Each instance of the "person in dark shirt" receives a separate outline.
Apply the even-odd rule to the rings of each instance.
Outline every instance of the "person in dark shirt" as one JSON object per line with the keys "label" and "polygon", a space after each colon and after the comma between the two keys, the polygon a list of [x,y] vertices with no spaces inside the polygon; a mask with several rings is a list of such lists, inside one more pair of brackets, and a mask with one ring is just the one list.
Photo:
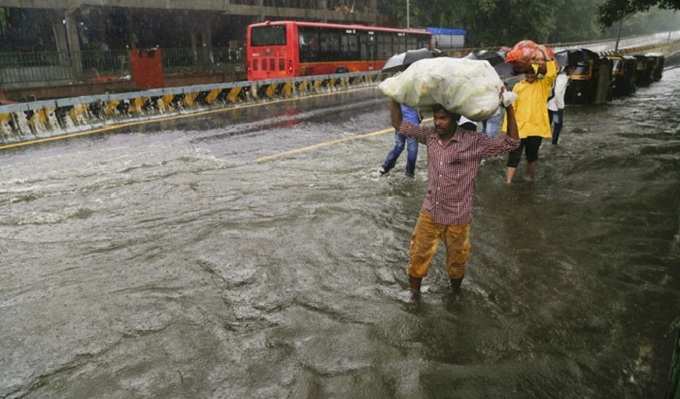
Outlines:
{"label": "person in dark shirt", "polygon": [[[472,219],[472,208],[475,186],[475,181],[482,159],[509,152],[518,148],[520,144],[513,106],[509,105],[505,109],[508,120],[508,134],[494,137],[466,130],[456,124],[460,116],[453,114],[440,105],[433,106],[434,127],[419,127],[403,121],[399,131],[406,136],[414,138],[419,142],[427,146],[428,160],[428,183],[427,192],[410,243],[410,260],[408,271],[412,299],[417,300],[420,296],[421,281],[426,275],[440,240],[445,243],[447,251],[447,270],[454,293],[458,293],[465,273],[466,264],[470,254],[469,230]],[[399,109],[399,103],[393,102],[390,109],[393,116]]]}

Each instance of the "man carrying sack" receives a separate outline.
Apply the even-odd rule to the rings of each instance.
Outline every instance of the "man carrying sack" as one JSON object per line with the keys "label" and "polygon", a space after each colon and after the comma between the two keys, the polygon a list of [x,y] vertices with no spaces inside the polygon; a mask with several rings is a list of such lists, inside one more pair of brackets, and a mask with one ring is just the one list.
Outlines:
{"label": "man carrying sack", "polygon": [[[470,242],[469,235],[476,178],[482,159],[511,151],[519,146],[519,137],[511,100],[508,98],[503,101],[509,122],[508,135],[502,135],[492,138],[484,134],[465,130],[456,125],[460,116],[449,111],[440,105],[433,105],[434,127],[418,127],[403,121],[399,131],[404,135],[410,137],[427,146],[428,158],[428,188],[417,223],[410,242],[410,262],[408,267],[411,295],[413,301],[419,300],[422,279],[426,276],[440,239],[445,243],[447,251],[447,270],[454,294],[459,293],[470,251]],[[399,104],[392,100],[390,109],[393,116],[399,112]]]}

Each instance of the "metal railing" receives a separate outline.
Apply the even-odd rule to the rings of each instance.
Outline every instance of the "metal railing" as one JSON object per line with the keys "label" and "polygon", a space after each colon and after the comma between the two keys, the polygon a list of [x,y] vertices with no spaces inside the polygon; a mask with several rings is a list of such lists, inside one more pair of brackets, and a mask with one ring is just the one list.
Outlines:
{"label": "metal railing", "polygon": [[129,55],[127,51],[98,51],[94,50],[75,53],[52,51],[2,53],[0,57],[0,86],[27,84],[39,84],[71,83],[84,80],[96,80],[104,76],[119,77],[129,75]]}
{"label": "metal railing", "polygon": [[[18,52],[0,52],[0,87],[15,86],[23,84],[50,85],[61,82],[76,83],[130,78],[130,50],[85,50],[77,53],[53,51]],[[164,68],[169,73],[202,72],[222,72],[243,71],[244,53],[242,49],[226,48],[203,48],[194,49],[188,48],[170,48],[162,50]]]}
{"label": "metal railing", "polygon": [[0,106],[0,149],[16,147],[22,143],[38,143],[59,136],[66,138],[79,136],[86,132],[94,133],[106,127],[107,132],[113,126],[126,126],[180,116],[196,115],[207,112],[218,112],[245,104],[264,103],[287,100],[314,95],[330,95],[336,92],[373,87],[386,76],[380,71],[372,71],[257,81],[247,81],[174,87],[133,92],[96,95],[19,103]]}
{"label": "metal railing", "polygon": [[170,73],[177,72],[193,72],[216,71],[223,71],[227,65],[232,66],[239,66],[244,64],[244,53],[242,49],[224,48],[203,48],[194,49],[188,48],[171,48],[162,50],[163,62],[165,71]]}
{"label": "metal railing", "polygon": [[129,74],[129,51],[85,51],[80,54],[80,58],[82,65],[82,71],[86,76],[97,75],[116,75],[120,76]]}

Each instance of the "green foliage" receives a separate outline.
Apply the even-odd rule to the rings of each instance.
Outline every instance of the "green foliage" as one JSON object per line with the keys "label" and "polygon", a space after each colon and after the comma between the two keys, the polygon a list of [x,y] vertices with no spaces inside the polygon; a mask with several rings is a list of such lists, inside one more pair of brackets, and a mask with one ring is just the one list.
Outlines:
{"label": "green foliage", "polygon": [[[615,36],[617,31],[603,30],[598,13],[610,2],[622,0],[455,0],[411,0],[411,26],[458,27],[468,30],[467,45],[476,47],[510,45],[522,39],[531,39],[539,42],[556,43],[590,40]],[[650,13],[637,15],[627,19],[622,30],[624,34],[649,33],[649,31],[676,30],[680,23],[680,19],[668,12],[652,9]],[[392,19],[396,25],[405,26],[406,0],[380,0],[381,12]],[[679,2],[680,0],[661,0],[668,5]],[[652,0],[633,0],[639,2]]]}
{"label": "green foliage", "polygon": [[9,19],[8,10],[5,8],[0,8],[0,33],[4,33],[7,29],[8,25],[8,17]]}
{"label": "green foliage", "polygon": [[[623,18],[621,22],[621,33],[623,37],[641,34],[649,34],[664,31],[674,31],[679,29],[680,25],[680,12],[671,12],[657,8],[653,8],[649,11],[644,13],[637,13]],[[619,23],[613,26],[605,29],[605,35],[609,37],[617,36]]]}
{"label": "green foliage", "polygon": [[658,7],[662,9],[680,10],[680,0],[606,0],[599,8],[599,21],[604,27],[609,27],[618,21],[630,15],[640,12],[644,12],[649,10],[654,7]]}
{"label": "green foliage", "polygon": [[[475,46],[492,46],[502,44],[509,44],[527,38],[543,42],[562,40],[576,40],[586,35],[591,38],[599,34],[596,24],[590,16],[594,15],[599,1],[585,0],[459,0],[455,1],[445,0],[411,0],[411,22],[415,26],[460,27],[469,31],[468,44]],[[381,10],[402,25],[405,20],[406,0],[385,0],[381,3],[386,6]]]}

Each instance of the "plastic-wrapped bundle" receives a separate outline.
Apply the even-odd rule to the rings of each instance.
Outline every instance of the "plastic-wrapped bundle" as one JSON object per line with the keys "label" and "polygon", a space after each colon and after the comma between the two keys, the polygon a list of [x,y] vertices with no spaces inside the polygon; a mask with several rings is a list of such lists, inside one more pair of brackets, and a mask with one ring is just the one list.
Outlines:
{"label": "plastic-wrapped bundle", "polygon": [[530,40],[524,40],[519,42],[507,53],[506,58],[506,62],[511,63],[530,64],[537,54],[538,46],[536,43]]}
{"label": "plastic-wrapped bundle", "polygon": [[555,55],[556,55],[555,51],[551,48],[544,45],[538,45],[539,49],[543,51],[543,53],[545,56],[547,61],[555,59]]}
{"label": "plastic-wrapped bundle", "polygon": [[442,57],[420,60],[413,64],[404,72],[388,79],[381,83],[379,87],[384,94],[397,102],[418,108],[430,107],[439,103],[451,112],[462,115],[472,120],[479,121],[485,120],[492,116],[498,108],[500,103],[499,96],[504,85],[493,67],[486,61]]}
{"label": "plastic-wrapped bundle", "polygon": [[539,45],[531,40],[524,40],[515,44],[515,45],[506,55],[506,62],[511,63],[517,66],[517,69],[527,69],[530,64],[539,64],[544,63],[548,60],[553,59],[555,54],[552,49],[543,45]]}

